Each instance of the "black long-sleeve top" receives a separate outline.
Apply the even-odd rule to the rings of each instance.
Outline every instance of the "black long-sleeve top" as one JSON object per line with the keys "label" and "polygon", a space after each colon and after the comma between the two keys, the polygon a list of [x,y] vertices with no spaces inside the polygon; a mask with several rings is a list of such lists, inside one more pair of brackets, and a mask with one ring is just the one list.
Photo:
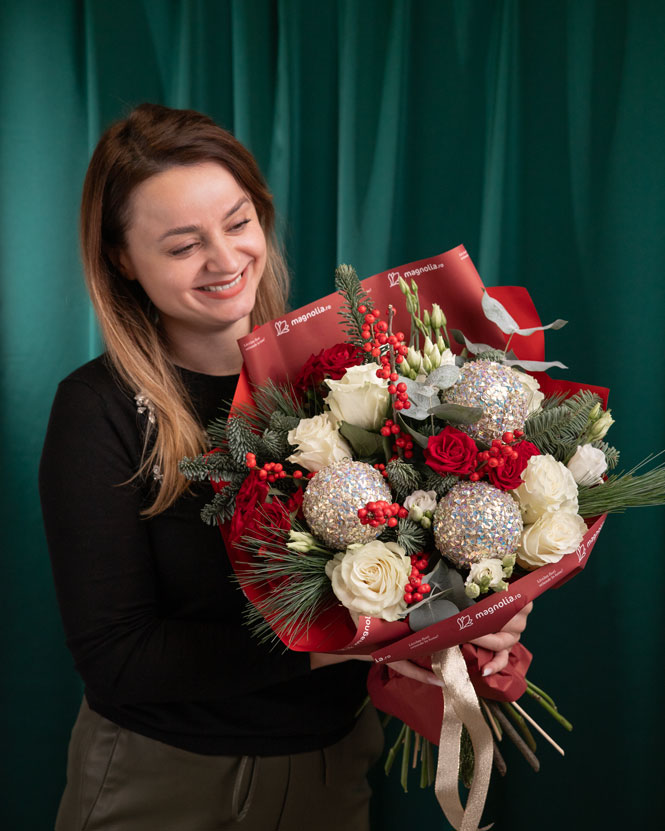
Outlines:
{"label": "black long-sleeve top", "polygon": [[[145,519],[139,515],[154,496],[153,481],[130,481],[139,467],[149,411],[139,412],[135,398],[118,383],[103,356],[76,370],[59,385],[51,414],[40,469],[40,490],[47,540],[67,642],[85,684],[89,707],[121,726],[172,745],[199,753],[270,755],[306,751],[331,744],[350,730],[365,693],[366,665],[353,661],[310,672],[308,655],[259,645],[241,621],[245,599],[231,579],[232,572],[218,528],[203,524],[198,512],[212,494],[206,483],[199,486],[157,517]],[[217,415],[221,402],[232,397],[237,378],[211,376],[180,370],[202,424]]]}

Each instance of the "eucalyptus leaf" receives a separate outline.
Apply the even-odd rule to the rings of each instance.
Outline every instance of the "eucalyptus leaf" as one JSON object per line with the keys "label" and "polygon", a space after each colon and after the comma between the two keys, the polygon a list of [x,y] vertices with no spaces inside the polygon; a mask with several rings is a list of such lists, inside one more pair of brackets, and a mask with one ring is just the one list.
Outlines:
{"label": "eucalyptus leaf", "polygon": [[456,404],[445,402],[430,410],[430,414],[440,419],[456,424],[473,424],[480,420],[483,414],[483,409],[479,407],[468,407]]}
{"label": "eucalyptus leaf", "polygon": [[557,330],[564,327],[568,321],[557,319],[551,323],[543,326],[522,329],[522,328],[517,329],[515,333],[522,336],[528,336],[536,332],[551,329]]}
{"label": "eucalyptus leaf", "polygon": [[372,432],[347,422],[342,422],[339,428],[340,433],[351,445],[356,455],[365,458],[369,458],[383,452],[383,438],[380,434]]}
{"label": "eucalyptus leaf", "polygon": [[425,383],[432,386],[436,387],[441,390],[450,388],[455,384],[459,377],[460,373],[460,369],[454,365],[447,364],[434,369],[427,377]]}
{"label": "eucalyptus leaf", "polygon": [[519,331],[519,325],[500,302],[492,297],[485,291],[481,302],[482,308],[486,318],[497,325],[500,330],[506,334],[513,334]]}
{"label": "eucalyptus leaf", "polygon": [[568,367],[560,362],[556,361],[552,362],[546,362],[523,360],[515,359],[517,360],[503,360],[503,364],[510,367],[514,366],[518,366],[526,370],[536,372],[546,371],[547,369],[555,367],[555,368],[568,369]]}
{"label": "eucalyptus leaf", "polygon": [[469,352],[473,353],[475,355],[485,351],[492,350],[496,348],[486,344],[480,343],[474,343],[468,340],[464,334],[459,330],[453,329],[452,333],[458,343],[465,345]]}

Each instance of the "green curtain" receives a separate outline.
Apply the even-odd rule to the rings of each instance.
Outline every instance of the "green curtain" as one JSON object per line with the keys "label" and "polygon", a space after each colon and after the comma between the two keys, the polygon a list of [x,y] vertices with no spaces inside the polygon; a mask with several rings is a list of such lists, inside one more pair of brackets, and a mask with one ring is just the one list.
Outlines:
{"label": "green curtain", "polygon": [[[615,423],[612,434],[627,468],[665,443],[662,322],[665,304],[665,4],[656,0],[266,0],[5,0],[0,6],[0,284],[3,616],[1,826],[32,831],[50,828],[64,780],[66,745],[81,693],[58,619],[38,507],[35,471],[56,381],[101,350],[77,263],[76,208],[88,156],[104,126],[142,100],[201,109],[232,130],[254,151],[274,190],[294,276],[293,304],[298,305],[330,291],[335,264],[352,262],[364,276],[465,243],[487,284],[524,284],[530,290],[544,321],[564,316],[571,324],[548,338],[548,356],[569,365],[567,377],[609,386]],[[516,754],[508,752],[509,776],[493,786],[486,817],[500,830],[646,828],[663,815],[663,608],[663,511],[647,509],[609,520],[584,575],[538,601],[524,640],[535,654],[530,677],[553,693],[576,727],[570,737],[548,723],[568,752],[563,761],[542,742],[542,771],[537,778]],[[379,773],[375,776],[374,829],[395,829],[406,824],[446,828],[432,795],[419,792],[415,781],[407,798]]]}

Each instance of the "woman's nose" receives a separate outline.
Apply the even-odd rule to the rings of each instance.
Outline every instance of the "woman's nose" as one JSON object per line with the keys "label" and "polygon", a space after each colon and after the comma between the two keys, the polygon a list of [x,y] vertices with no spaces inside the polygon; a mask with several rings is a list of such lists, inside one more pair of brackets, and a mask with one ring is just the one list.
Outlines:
{"label": "woman's nose", "polygon": [[240,264],[240,258],[232,242],[231,242],[222,237],[210,242],[207,248],[207,261],[206,263],[208,270],[228,274],[232,274],[238,271]]}

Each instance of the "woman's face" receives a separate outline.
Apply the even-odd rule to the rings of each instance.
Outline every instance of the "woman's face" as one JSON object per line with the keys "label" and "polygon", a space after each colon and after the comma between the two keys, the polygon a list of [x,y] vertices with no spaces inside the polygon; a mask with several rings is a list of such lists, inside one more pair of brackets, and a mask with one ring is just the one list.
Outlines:
{"label": "woman's face", "polygon": [[207,162],[196,165],[172,167],[146,180],[134,190],[130,203],[130,218],[126,236],[126,246],[119,256],[119,262],[127,277],[137,280],[160,313],[160,319],[168,336],[177,344],[185,338],[231,328],[236,338],[249,331],[249,316],[253,308],[257,289],[266,264],[266,240],[252,202],[228,170],[215,162]]}

